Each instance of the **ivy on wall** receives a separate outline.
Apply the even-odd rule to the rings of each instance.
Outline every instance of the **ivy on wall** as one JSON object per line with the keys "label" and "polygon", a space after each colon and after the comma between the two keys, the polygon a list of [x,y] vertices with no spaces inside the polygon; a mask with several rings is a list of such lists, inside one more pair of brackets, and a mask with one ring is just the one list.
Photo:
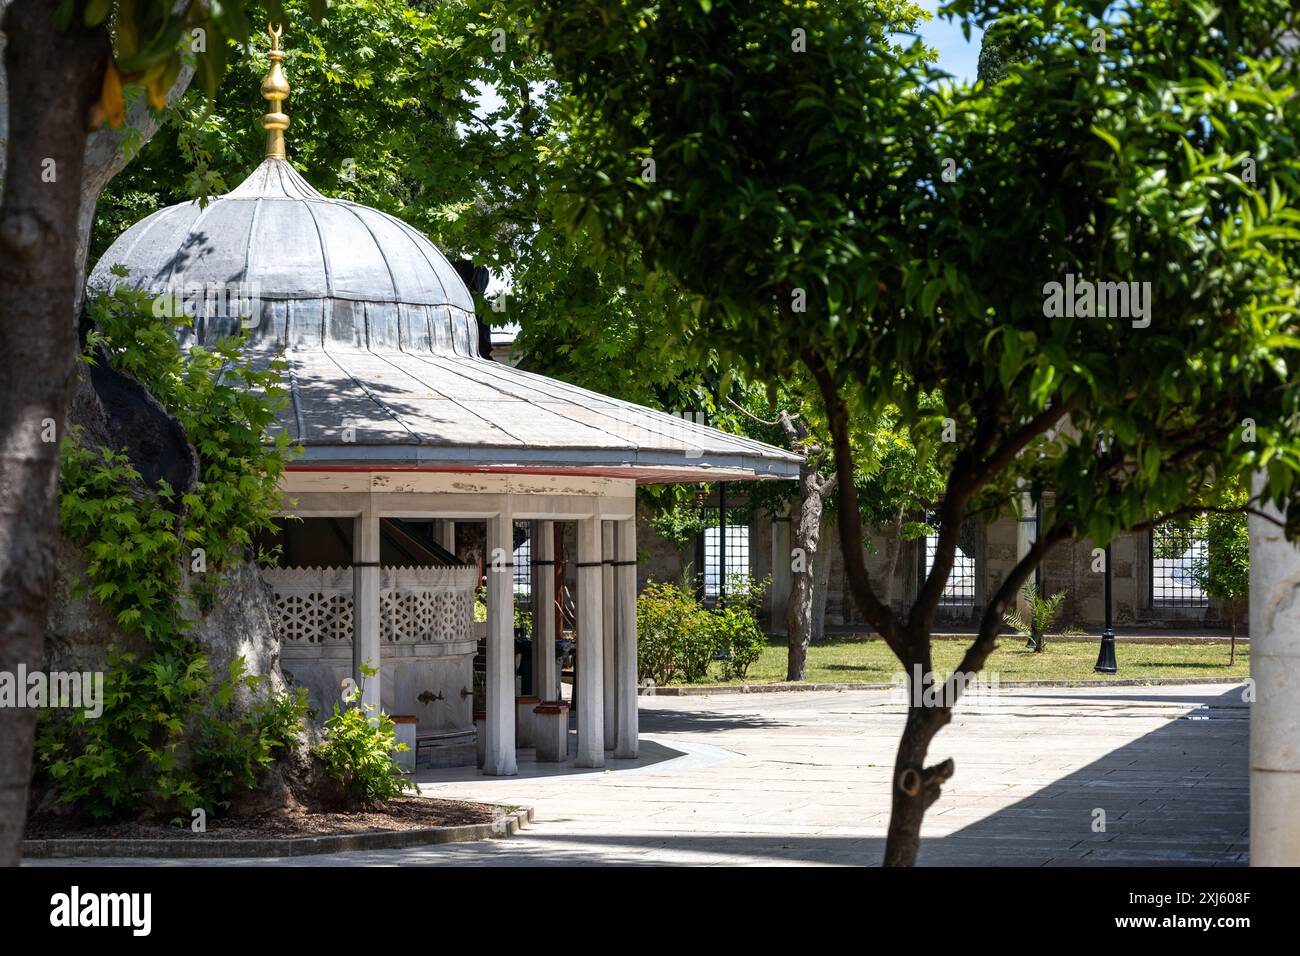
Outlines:
{"label": "ivy on wall", "polygon": [[[114,368],[138,380],[182,426],[200,461],[197,482],[180,493],[163,480],[148,488],[124,450],[83,447],[75,433],[61,445],[60,509],[62,535],[82,546],[88,563],[77,593],[89,592],[115,619],[121,634],[108,648],[102,715],[91,717],[81,710],[44,712],[37,736],[35,774],[78,810],[102,818],[134,813],[226,808],[236,791],[255,787],[259,772],[294,744],[306,707],[304,694],[272,694],[264,677],[247,674],[241,658],[223,675],[212,675],[207,657],[190,634],[196,609],[207,606],[221,583],[223,567],[253,554],[256,534],[271,530],[280,504],[278,482],[291,455],[287,434],[270,435],[278,411],[287,401],[278,362],[258,369],[242,355],[240,336],[224,338],[211,348],[181,349],[176,335],[191,319],[156,315],[151,299],[121,287],[88,303],[93,326],[83,360],[92,365],[104,355]],[[234,710],[231,706],[240,687],[252,694],[253,705]]]}

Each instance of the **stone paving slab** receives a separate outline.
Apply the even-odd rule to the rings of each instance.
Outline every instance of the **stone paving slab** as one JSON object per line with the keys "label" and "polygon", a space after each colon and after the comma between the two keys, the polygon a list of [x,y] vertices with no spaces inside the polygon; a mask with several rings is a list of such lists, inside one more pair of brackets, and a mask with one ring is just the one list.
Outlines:
{"label": "stone paving slab", "polygon": [[[603,770],[577,771],[570,766],[538,764],[522,750],[519,777],[487,779],[471,768],[424,772],[417,778],[425,794],[534,807],[536,822],[516,837],[479,843],[257,861],[298,865],[878,865],[888,821],[890,770],[903,718],[903,706],[888,690],[791,694],[640,698],[643,750],[638,760],[610,760]],[[954,758],[956,774],[925,819],[921,865],[1028,866],[1242,865],[1246,862],[1248,710],[1238,685],[1220,685],[1016,689],[960,709],[934,743],[930,759]],[[59,860],[28,864],[96,864],[116,861]],[[1092,830],[1099,810],[1105,812],[1105,832]],[[138,861],[123,862],[171,866],[185,861]]]}

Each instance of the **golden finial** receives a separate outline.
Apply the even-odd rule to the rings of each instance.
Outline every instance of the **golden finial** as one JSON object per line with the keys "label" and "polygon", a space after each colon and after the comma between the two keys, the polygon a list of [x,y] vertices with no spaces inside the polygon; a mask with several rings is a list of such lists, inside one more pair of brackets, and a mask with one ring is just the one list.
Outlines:
{"label": "golden finial", "polygon": [[290,88],[281,66],[284,56],[280,49],[279,41],[283,31],[278,25],[273,29],[268,22],[267,31],[273,42],[269,54],[271,67],[261,86],[261,94],[271,105],[271,110],[262,117],[262,125],[267,131],[266,158],[285,159],[284,131],[289,127],[290,119],[281,109],[281,103],[289,96]]}

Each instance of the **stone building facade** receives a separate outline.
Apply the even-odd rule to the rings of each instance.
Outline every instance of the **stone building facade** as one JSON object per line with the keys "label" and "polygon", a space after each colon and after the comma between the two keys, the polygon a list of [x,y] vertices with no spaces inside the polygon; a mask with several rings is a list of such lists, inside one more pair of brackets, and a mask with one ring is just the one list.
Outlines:
{"label": "stone building facade", "polygon": [[[1230,609],[1198,592],[1187,573],[1185,559],[1162,559],[1154,552],[1151,534],[1122,534],[1112,545],[1112,609],[1115,628],[1122,630],[1228,630]],[[1018,526],[1016,518],[1001,518],[987,525],[975,523],[963,537],[965,560],[959,557],[954,574],[962,586],[951,589],[936,618],[939,627],[956,631],[974,629],[985,603],[1016,563]],[[1089,540],[1058,546],[1041,568],[1041,591],[1046,594],[1066,592],[1059,621],[1062,628],[1098,634],[1104,623],[1104,578],[1101,561]],[[865,562],[883,597],[887,590],[892,606],[901,609],[914,599],[923,574],[926,540],[899,541],[889,529],[872,531]],[[741,562],[755,579],[774,575],[773,541],[782,539],[780,521],[757,509],[748,512],[747,501],[733,493],[728,505],[731,528],[728,537],[733,545],[728,564],[733,568]],[[832,519],[824,527],[816,576],[817,584],[825,583],[823,624],[827,631],[868,631],[846,582],[838,529]],[[703,541],[693,541],[681,550],[656,534],[643,506],[638,517],[638,538],[643,563],[640,569],[641,586],[648,580],[677,580],[689,565],[696,575],[717,563],[716,555],[704,555]],[[1236,609],[1238,635],[1247,634],[1247,609],[1241,601]],[[715,497],[703,501],[703,506],[716,509]],[[770,619],[772,601],[770,595],[765,610]],[[744,547],[735,546],[742,536]]]}

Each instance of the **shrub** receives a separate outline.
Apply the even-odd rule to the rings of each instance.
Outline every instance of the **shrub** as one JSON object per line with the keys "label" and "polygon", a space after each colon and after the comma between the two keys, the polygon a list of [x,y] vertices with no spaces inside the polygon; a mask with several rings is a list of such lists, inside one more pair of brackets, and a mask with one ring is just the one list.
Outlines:
{"label": "shrub", "polygon": [[671,486],[659,495],[662,500],[650,515],[651,527],[661,539],[668,541],[681,553],[707,528],[708,521],[704,512],[693,497],[687,497],[687,492],[679,486]]}
{"label": "shrub", "polygon": [[[228,679],[218,685],[211,699],[211,708],[200,715],[197,739],[193,747],[190,767],[195,777],[202,782],[204,791],[212,795],[205,805],[229,809],[233,796],[256,787],[260,772],[285,753],[295,748],[308,705],[305,687],[289,693],[275,694],[266,691],[267,677],[245,674],[245,662],[239,657],[231,665]],[[230,705],[241,687],[258,699],[240,713],[231,711]]]}
{"label": "shrub", "polygon": [[649,679],[658,684],[666,684],[676,679],[695,681],[704,679],[714,651],[714,633],[706,611],[682,583],[650,582],[638,598],[637,606],[638,675],[640,680]]}
{"label": "shrub", "polygon": [[[301,721],[307,710],[306,692],[270,693],[264,677],[245,674],[245,660],[237,657],[226,680],[213,681],[204,654],[188,655],[154,651],[142,659],[110,647],[105,679],[103,715],[93,719],[76,709],[67,714],[44,710],[39,721],[36,748],[41,774],[56,786],[59,799],[96,818],[109,818],[149,807],[159,810],[228,809],[234,795],[256,788],[261,772],[297,745]],[[259,698],[239,714],[229,707],[240,687]]]}
{"label": "shrub", "polygon": [[1244,509],[1249,502],[1249,494],[1239,481],[1218,490],[1216,507],[1235,510],[1210,511],[1192,519],[1190,530],[1199,535],[1205,547],[1192,550],[1191,574],[1194,581],[1208,597],[1219,600],[1228,617],[1231,630],[1230,663],[1235,663],[1238,618],[1249,595],[1250,561],[1248,518]]}
{"label": "shrub", "polygon": [[[314,750],[327,776],[340,784],[351,802],[364,807],[372,806],[402,795],[412,788],[394,758],[394,753],[408,751],[407,744],[396,744],[393,720],[374,705],[361,705],[359,688],[346,701],[348,706],[341,708],[337,700],[334,704],[333,714],[324,724],[324,742]],[[363,667],[363,676],[372,676],[377,672]]]}
{"label": "shrub", "polygon": [[722,680],[727,681],[744,679],[753,663],[757,661],[768,641],[758,623],[757,612],[770,581],[752,582],[746,577],[738,576],[728,585],[728,599],[709,612],[716,654],[722,658]]}
{"label": "shrub", "polygon": [[650,679],[659,685],[679,680],[689,683],[700,682],[708,678],[710,663],[720,659],[723,680],[743,679],[766,645],[766,639],[757,621],[756,612],[768,584],[767,580],[753,583],[742,577],[735,578],[729,585],[728,600],[711,609],[704,607],[696,598],[688,576],[678,583],[650,582],[637,600],[638,637],[638,676],[640,680]]}
{"label": "shrub", "polygon": [[1045,645],[1045,636],[1054,626],[1059,615],[1066,595],[1065,591],[1056,592],[1049,597],[1044,597],[1038,593],[1036,586],[1031,582],[1022,587],[1022,593],[1028,605],[1027,619],[1023,618],[1018,608],[1013,608],[1004,613],[1004,622],[1018,634],[1032,639],[1036,650],[1041,651]]}

